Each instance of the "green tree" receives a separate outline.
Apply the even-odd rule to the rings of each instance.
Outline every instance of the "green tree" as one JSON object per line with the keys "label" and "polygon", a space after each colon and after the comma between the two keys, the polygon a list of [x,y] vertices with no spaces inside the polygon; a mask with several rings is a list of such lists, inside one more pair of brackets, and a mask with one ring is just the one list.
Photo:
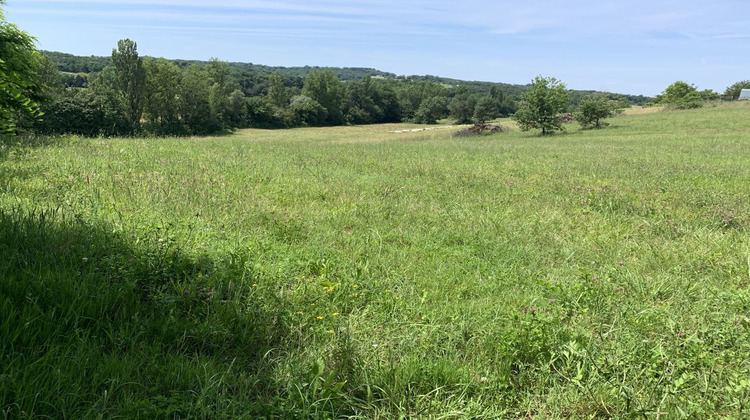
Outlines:
{"label": "green tree", "polygon": [[343,122],[343,115],[342,110],[344,102],[345,92],[342,84],[332,71],[328,70],[322,72],[318,70],[313,70],[306,78],[302,94],[313,99],[326,109],[326,118],[325,123],[328,125],[341,125]]}
{"label": "green tree", "polygon": [[423,100],[414,115],[414,122],[422,124],[435,124],[437,121],[445,116],[448,104],[446,98],[439,96],[435,96]]}
{"label": "green tree", "polygon": [[323,106],[313,99],[304,95],[297,95],[292,98],[289,108],[291,112],[295,115],[296,121],[296,125],[308,125],[315,126],[320,125],[326,120],[327,112]]}
{"label": "green tree", "polygon": [[146,83],[146,72],[143,66],[143,60],[139,56],[137,50],[137,44],[133,41],[129,39],[118,40],[118,47],[112,51],[112,59],[114,67],[115,81],[115,87],[123,98],[125,106],[125,114],[133,132],[138,130],[142,116]]}
{"label": "green tree", "polygon": [[622,105],[620,102],[608,99],[605,95],[599,94],[592,94],[585,97],[581,102],[578,109],[575,113],[575,118],[583,128],[601,128],[609,124],[602,120],[623,112]]}
{"label": "green tree", "polygon": [[464,86],[459,87],[457,92],[450,102],[449,107],[451,117],[455,119],[457,124],[471,123],[477,102],[477,98],[473,95],[470,94],[468,88]]}
{"label": "green tree", "polygon": [[724,93],[726,95],[739,96],[742,89],[750,89],[750,80],[742,80],[744,81],[739,81],[727,87]]}
{"label": "green tree", "polygon": [[270,76],[268,81],[269,85],[268,90],[268,98],[271,104],[279,108],[286,108],[289,104],[291,97],[290,89],[286,87],[279,72],[277,71]]}
{"label": "green tree", "polygon": [[670,85],[659,95],[657,97],[660,103],[666,104],[679,102],[686,96],[691,93],[697,92],[697,88],[693,85],[683,81],[676,81]]}
{"label": "green tree", "polygon": [[657,102],[674,108],[681,109],[699,108],[703,106],[703,98],[701,94],[694,85],[688,83],[683,81],[676,81],[669,86],[659,95],[657,95]]}
{"label": "green tree", "polygon": [[527,131],[531,129],[541,129],[543,135],[551,133],[558,130],[563,130],[562,121],[557,115],[564,111],[569,98],[569,94],[564,83],[552,77],[548,78],[537,76],[532,82],[532,87],[523,95],[517,112],[513,114],[512,119],[517,122],[523,131]]}
{"label": "green tree", "polygon": [[486,96],[479,99],[476,104],[473,117],[476,122],[484,123],[497,117],[498,113],[498,104],[497,99],[494,99],[490,96]]}
{"label": "green tree", "polygon": [[54,100],[41,104],[44,112],[44,118],[35,127],[38,132],[45,134],[78,134],[91,137],[102,135],[120,135],[126,133],[128,128],[128,122],[124,119],[124,115],[119,108],[113,108],[114,103],[106,96],[94,89],[74,88],[67,88],[59,92],[55,92]]}
{"label": "green tree", "polygon": [[[7,134],[14,134],[19,123],[24,118],[38,119],[41,115],[38,103],[44,88],[38,77],[37,70],[39,66],[39,55],[35,48],[35,39],[25,32],[5,20],[2,10],[0,8],[0,135]],[[0,0],[0,6],[5,4],[5,0]]]}
{"label": "green tree", "polygon": [[396,91],[401,115],[404,120],[411,120],[416,118],[415,115],[423,102],[429,98],[442,97],[446,97],[446,88],[442,85],[434,82],[426,81],[416,81],[409,80],[399,83]]}
{"label": "green tree", "polygon": [[243,128],[248,126],[248,115],[247,102],[244,93],[239,89],[235,89],[229,96],[228,120],[232,128]]}
{"label": "green tree", "polygon": [[348,82],[347,87],[347,105],[346,122],[353,124],[368,124],[381,121],[383,117],[383,109],[375,102],[378,95],[378,87],[369,75],[360,80]]}
{"label": "green tree", "polygon": [[183,128],[180,118],[178,103],[181,73],[178,67],[164,58],[145,60],[143,64],[146,71],[146,97],[144,105],[145,114],[148,121],[150,131],[160,135],[178,135],[183,133]]}
{"label": "green tree", "polygon": [[180,87],[179,99],[179,103],[181,118],[186,127],[189,134],[204,135],[219,132],[221,129],[216,120],[212,118],[211,111],[210,97],[213,84],[209,76],[207,71],[201,69],[196,65],[191,65],[184,70]]}

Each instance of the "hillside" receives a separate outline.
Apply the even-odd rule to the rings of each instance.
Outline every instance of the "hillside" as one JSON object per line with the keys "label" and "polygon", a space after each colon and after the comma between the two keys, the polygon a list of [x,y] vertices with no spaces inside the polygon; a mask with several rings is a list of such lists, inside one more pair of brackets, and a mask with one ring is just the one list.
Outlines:
{"label": "hillside", "polygon": [[[466,86],[471,93],[483,95],[488,93],[492,87],[500,88],[506,95],[517,99],[525,92],[529,85],[512,84],[484,81],[468,81],[430,75],[419,75],[399,76],[395,74],[371,68],[349,67],[323,67],[311,66],[293,67],[271,66],[251,63],[229,62],[228,66],[234,71],[235,75],[250,79],[253,74],[259,74],[255,79],[264,79],[270,74],[278,72],[290,86],[296,84],[301,86],[301,82],[312,70],[330,70],[342,81],[348,81],[361,79],[367,76],[401,80],[428,81],[442,84],[448,87]],[[111,57],[91,56],[78,56],[66,53],[49,51],[42,51],[43,54],[51,58],[56,64],[59,71],[67,73],[95,73],[100,71],[111,64]],[[634,105],[643,105],[648,102],[649,98],[642,95],[632,95],[621,93],[614,93],[613,99],[624,98]],[[208,61],[172,59],[173,63],[183,68],[193,64],[203,67],[207,65]],[[595,91],[589,90],[571,90],[571,102],[574,106],[584,96]]]}

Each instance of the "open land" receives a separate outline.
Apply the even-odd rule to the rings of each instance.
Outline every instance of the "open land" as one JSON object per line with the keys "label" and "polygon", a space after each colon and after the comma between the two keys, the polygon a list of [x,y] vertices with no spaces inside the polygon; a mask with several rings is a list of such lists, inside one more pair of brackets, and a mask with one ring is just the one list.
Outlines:
{"label": "open land", "polygon": [[494,135],[454,138],[450,129],[391,134],[416,127],[404,124],[282,130],[242,130],[231,136],[187,139],[62,137],[14,140],[0,146],[0,410],[9,418],[175,417],[188,418],[268,417],[291,418],[434,418],[747,417],[750,411],[750,104],[735,103],[684,111],[632,112],[611,119],[608,129],[584,131],[570,123],[565,133],[543,137],[514,130]]}

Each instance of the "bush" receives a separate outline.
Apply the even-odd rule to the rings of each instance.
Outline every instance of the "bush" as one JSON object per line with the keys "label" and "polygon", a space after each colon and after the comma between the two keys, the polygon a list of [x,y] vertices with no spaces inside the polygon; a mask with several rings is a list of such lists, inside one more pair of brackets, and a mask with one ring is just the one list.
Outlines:
{"label": "bush", "polygon": [[585,98],[581,102],[578,109],[575,114],[575,118],[580,124],[582,128],[601,128],[609,124],[601,120],[611,117],[622,112],[621,103],[608,99],[603,96],[590,95]]}

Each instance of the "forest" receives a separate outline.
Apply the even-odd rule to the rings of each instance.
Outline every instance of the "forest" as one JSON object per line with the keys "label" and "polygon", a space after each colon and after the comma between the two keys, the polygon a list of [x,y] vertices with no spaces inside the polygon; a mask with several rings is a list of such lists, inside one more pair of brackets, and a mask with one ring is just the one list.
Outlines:
{"label": "forest", "polygon": [[[519,99],[531,86],[475,81],[465,81],[434,76],[401,76],[368,68],[300,67],[274,67],[248,63],[230,63],[215,58],[208,61],[174,60],[139,56],[135,41],[125,39],[120,41],[110,57],[80,56],[42,50],[40,78],[48,88],[38,99],[43,117],[37,120],[30,119],[20,126],[25,129],[43,134],[77,134],[89,136],[108,136],[146,134],[161,136],[177,136],[218,134],[240,128],[283,128],[405,122],[432,124],[446,118],[462,123],[512,115],[517,109]],[[610,99],[641,105],[649,99],[643,96],[607,94]],[[572,90],[568,107],[573,110],[585,95],[592,92]]]}

